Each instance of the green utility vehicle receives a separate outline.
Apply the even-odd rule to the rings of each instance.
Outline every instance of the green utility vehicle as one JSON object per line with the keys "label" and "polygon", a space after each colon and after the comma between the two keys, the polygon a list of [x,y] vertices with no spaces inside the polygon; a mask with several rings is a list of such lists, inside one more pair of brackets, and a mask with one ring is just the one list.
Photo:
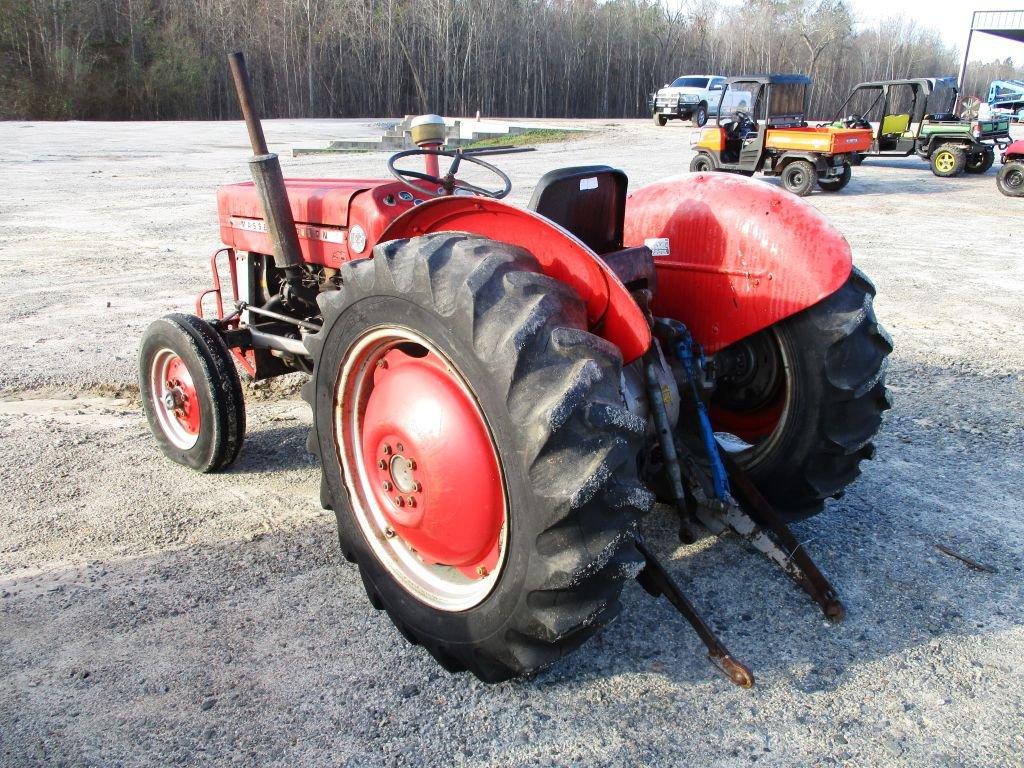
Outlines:
{"label": "green utility vehicle", "polygon": [[934,174],[941,177],[957,176],[965,171],[980,174],[989,170],[994,162],[996,145],[1002,148],[1009,144],[1009,119],[1005,117],[969,121],[961,120],[954,112],[958,91],[954,77],[877,81],[858,84],[840,108],[832,124],[845,127],[869,128],[874,132],[870,150],[852,157],[854,164],[860,164],[866,156],[903,157],[915,154],[928,161]]}

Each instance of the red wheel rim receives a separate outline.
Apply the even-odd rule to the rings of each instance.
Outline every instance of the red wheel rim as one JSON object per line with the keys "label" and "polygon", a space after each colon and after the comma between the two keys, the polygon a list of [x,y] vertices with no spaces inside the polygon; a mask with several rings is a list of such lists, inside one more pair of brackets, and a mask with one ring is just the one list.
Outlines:
{"label": "red wheel rim", "polygon": [[191,449],[198,440],[201,427],[201,409],[197,392],[191,373],[180,356],[167,347],[156,352],[150,371],[150,385],[153,398],[153,405],[157,420],[163,432],[173,445],[183,450]]}
{"label": "red wheel rim", "polygon": [[507,499],[500,463],[490,429],[468,382],[454,364],[426,339],[407,328],[389,327],[370,330],[349,349],[342,364],[335,391],[335,443],[357,522],[378,559],[409,592],[432,606],[451,611],[465,610],[484,600],[496,583],[504,563],[508,531]]}
{"label": "red wheel rim", "polygon": [[[712,397],[709,410],[713,428],[720,438],[720,442],[728,452],[742,455],[745,464],[749,469],[770,449],[782,432],[781,428],[787,416],[791,395],[791,367],[783,346],[775,333],[767,331],[742,342],[748,349],[739,348],[748,360],[743,380],[751,384],[753,388],[746,393],[751,399],[747,401],[737,395]],[[762,374],[768,376],[767,380],[757,381]]]}

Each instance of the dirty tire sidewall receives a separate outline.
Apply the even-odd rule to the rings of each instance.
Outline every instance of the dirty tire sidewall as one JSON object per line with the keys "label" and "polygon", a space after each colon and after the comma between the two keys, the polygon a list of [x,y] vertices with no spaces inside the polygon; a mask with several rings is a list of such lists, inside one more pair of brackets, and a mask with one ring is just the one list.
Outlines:
{"label": "dirty tire sidewall", "polygon": [[786,373],[789,390],[784,421],[770,440],[769,449],[757,456],[755,464],[741,454],[735,457],[768,499],[788,521],[804,519],[822,511],[825,499],[838,497],[860,475],[859,463],[874,456],[873,440],[881,426],[883,413],[891,406],[884,379],[893,342],[874,316],[872,305],[875,288],[865,275],[855,268],[849,279],[839,290],[814,306],[780,322],[768,330],[778,342],[789,368]]}
{"label": "dirty tire sidewall", "polygon": [[[217,471],[231,464],[240,452],[245,432],[245,411],[240,379],[232,357],[222,338],[207,322],[193,315],[171,314],[153,322],[144,333],[139,352],[140,394],[149,425],[163,453],[174,461],[201,472]],[[194,446],[186,450],[174,445],[163,432],[156,415],[156,408],[163,407],[155,402],[150,380],[150,372],[155,356],[163,349],[170,349],[182,359],[192,377],[199,401],[201,415],[199,436]]]}
{"label": "dirty tire sidewall", "polygon": [[[321,457],[324,500],[335,510],[342,550],[358,564],[371,604],[386,611],[405,638],[424,647],[449,671],[468,670],[491,683],[547,666],[572,651],[618,613],[621,587],[642,565],[632,540],[637,520],[653,501],[636,478],[636,460],[645,425],[626,411],[619,388],[621,361],[614,347],[585,331],[585,306],[569,288],[539,273],[537,262],[524,249],[459,233],[444,233],[377,245],[373,259],[345,265],[342,290],[322,298],[325,330],[309,341],[316,368],[303,394],[315,409],[310,448]],[[352,511],[334,441],[334,389],[347,349],[369,328],[382,325],[405,325],[425,337],[457,367],[473,391],[490,430],[505,479],[509,526],[504,565],[492,592],[475,606],[456,612],[434,609],[408,592],[376,557]],[[558,473],[544,469],[557,461]]]}

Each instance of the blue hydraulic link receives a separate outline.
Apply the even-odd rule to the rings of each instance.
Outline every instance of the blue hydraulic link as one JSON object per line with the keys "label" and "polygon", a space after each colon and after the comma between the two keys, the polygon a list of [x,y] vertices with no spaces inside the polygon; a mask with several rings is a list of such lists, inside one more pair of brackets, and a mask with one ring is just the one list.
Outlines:
{"label": "blue hydraulic link", "polygon": [[697,385],[698,369],[704,371],[705,360],[702,349],[696,345],[688,330],[681,330],[682,340],[675,345],[676,352],[686,371],[698,417],[702,438],[711,467],[714,492],[718,499],[725,500],[731,495],[727,473],[719,453],[719,449],[705,404],[700,395]]}

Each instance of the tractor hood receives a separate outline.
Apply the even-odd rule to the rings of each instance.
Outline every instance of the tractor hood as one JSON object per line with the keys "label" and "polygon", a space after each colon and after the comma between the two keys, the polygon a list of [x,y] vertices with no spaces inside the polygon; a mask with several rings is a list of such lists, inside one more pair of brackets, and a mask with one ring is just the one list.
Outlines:
{"label": "tractor hood", "polygon": [[[347,228],[350,204],[355,194],[390,182],[383,179],[287,179],[285,183],[295,223]],[[219,187],[217,191],[218,207],[222,227],[228,224],[232,217],[243,219],[263,219],[263,214],[259,196],[252,182],[243,182]]]}

